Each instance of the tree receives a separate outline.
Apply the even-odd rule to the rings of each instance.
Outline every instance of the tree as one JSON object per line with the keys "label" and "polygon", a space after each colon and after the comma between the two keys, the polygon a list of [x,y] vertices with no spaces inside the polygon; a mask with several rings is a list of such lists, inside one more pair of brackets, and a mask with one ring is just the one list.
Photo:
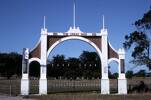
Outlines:
{"label": "tree", "polygon": [[131,62],[137,65],[146,65],[150,70],[151,68],[151,58],[150,53],[151,47],[150,49],[151,41],[151,9],[146,13],[145,13],[143,17],[140,19],[136,21],[135,22],[134,24],[136,28],[136,31],[133,32],[128,35],[125,36],[125,42],[123,44],[125,49],[130,49],[132,47],[133,50],[131,55],[133,58],[133,60]]}
{"label": "tree", "polygon": [[135,76],[141,77],[145,77],[146,75],[146,71],[144,70],[140,70],[139,72],[135,73]]}
{"label": "tree", "polygon": [[80,62],[78,58],[69,58],[66,60],[68,68],[67,66],[65,72],[65,77],[72,78],[72,79],[76,79],[77,77],[81,77],[82,75],[82,70],[80,65],[79,67]]}
{"label": "tree", "polygon": [[80,54],[79,58],[73,58],[75,57],[65,59],[65,56],[63,55],[57,55],[53,57],[51,61],[49,59],[47,67],[48,68],[47,72],[48,76],[52,77],[56,77],[57,78],[61,76],[62,77],[70,79],[73,78],[71,79],[76,79],[78,77],[82,77],[92,79],[92,77],[99,78],[97,77],[101,77],[101,66],[99,57],[96,52],[93,52],[83,51],[81,55]]}
{"label": "tree", "polygon": [[100,63],[100,60],[98,54],[95,52],[83,51],[79,58],[81,61],[82,62],[84,63],[89,62],[94,62],[95,60],[95,62],[99,61]]}
{"label": "tree", "polygon": [[117,74],[119,73],[113,73],[113,78],[116,79],[117,79],[119,75]]}
{"label": "tree", "polygon": [[79,56],[79,60],[80,60],[83,66],[83,71],[84,69],[83,74],[83,75],[86,79],[87,78],[91,79],[93,77],[98,78],[96,77],[101,77],[101,66],[100,59],[97,53],[95,52],[83,51],[81,55]]}
{"label": "tree", "polygon": [[127,71],[126,74],[126,78],[130,78],[128,79],[132,78],[133,74],[133,71]]}
{"label": "tree", "polygon": [[64,66],[65,62],[65,56],[63,55],[57,55],[52,57],[54,58],[50,61],[49,62],[47,66],[48,70],[47,71],[48,76],[53,77],[60,78],[58,77],[63,76],[65,68],[64,69],[65,65]]}
{"label": "tree", "polygon": [[0,53],[0,74],[5,77],[7,77],[8,80],[11,76],[16,74],[16,75],[20,76],[21,75],[21,71],[22,59],[22,55],[21,55],[17,53],[13,53],[15,52],[11,53]]}

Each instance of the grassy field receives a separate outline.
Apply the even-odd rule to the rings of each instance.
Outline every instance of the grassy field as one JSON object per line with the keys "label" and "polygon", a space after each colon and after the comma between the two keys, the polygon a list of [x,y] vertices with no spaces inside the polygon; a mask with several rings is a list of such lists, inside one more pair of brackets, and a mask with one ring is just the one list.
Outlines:
{"label": "grassy field", "polygon": [[101,95],[97,93],[59,93],[57,94],[51,94],[44,96],[31,96],[25,97],[26,99],[28,98],[36,100],[151,100],[151,94],[143,94],[139,95],[141,94],[137,94],[121,95]]}

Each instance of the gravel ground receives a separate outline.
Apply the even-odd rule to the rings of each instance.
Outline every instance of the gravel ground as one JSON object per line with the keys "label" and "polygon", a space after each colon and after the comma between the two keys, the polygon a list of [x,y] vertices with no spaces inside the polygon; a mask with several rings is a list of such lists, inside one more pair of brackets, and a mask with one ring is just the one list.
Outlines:
{"label": "gravel ground", "polygon": [[22,97],[18,97],[17,95],[17,97],[13,97],[9,96],[0,95],[0,100],[23,100]]}
{"label": "gravel ground", "polygon": [[20,96],[16,96],[16,97],[4,95],[0,95],[0,100],[36,100],[34,99],[27,99],[23,98]]}
{"label": "gravel ground", "polygon": [[40,96],[38,95],[32,95],[24,97],[20,96],[16,96],[16,97],[4,95],[0,95],[0,100],[151,100],[150,97],[151,99],[151,95],[150,93],[144,94],[137,94],[121,95],[101,95],[94,93],[61,93],[57,94],[52,94]]}

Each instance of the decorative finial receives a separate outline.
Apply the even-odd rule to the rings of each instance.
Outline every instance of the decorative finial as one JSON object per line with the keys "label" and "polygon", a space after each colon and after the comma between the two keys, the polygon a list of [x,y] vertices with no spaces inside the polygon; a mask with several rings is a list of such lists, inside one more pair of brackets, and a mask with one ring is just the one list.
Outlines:
{"label": "decorative finial", "polygon": [[73,26],[74,30],[76,26],[75,27],[76,21],[76,17],[75,19],[76,13],[76,9],[75,0],[74,0],[73,11]]}
{"label": "decorative finial", "polygon": [[105,28],[105,24],[104,23],[105,23],[104,19],[104,15],[101,17],[103,17],[103,31]]}
{"label": "decorative finial", "polygon": [[44,20],[43,27],[45,30],[45,17],[44,15]]}

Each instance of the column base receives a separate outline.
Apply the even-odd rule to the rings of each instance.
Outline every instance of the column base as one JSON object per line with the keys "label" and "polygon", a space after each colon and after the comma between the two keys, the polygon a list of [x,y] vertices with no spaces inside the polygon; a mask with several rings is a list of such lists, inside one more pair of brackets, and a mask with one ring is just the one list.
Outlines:
{"label": "column base", "polygon": [[109,79],[101,79],[101,94],[109,94],[110,93],[109,86]]}
{"label": "column base", "polygon": [[118,94],[127,94],[127,80],[125,79],[118,79]]}
{"label": "column base", "polygon": [[29,95],[29,79],[21,79],[21,95]]}
{"label": "column base", "polygon": [[40,79],[39,82],[39,94],[42,95],[46,95],[47,93],[47,79]]}

